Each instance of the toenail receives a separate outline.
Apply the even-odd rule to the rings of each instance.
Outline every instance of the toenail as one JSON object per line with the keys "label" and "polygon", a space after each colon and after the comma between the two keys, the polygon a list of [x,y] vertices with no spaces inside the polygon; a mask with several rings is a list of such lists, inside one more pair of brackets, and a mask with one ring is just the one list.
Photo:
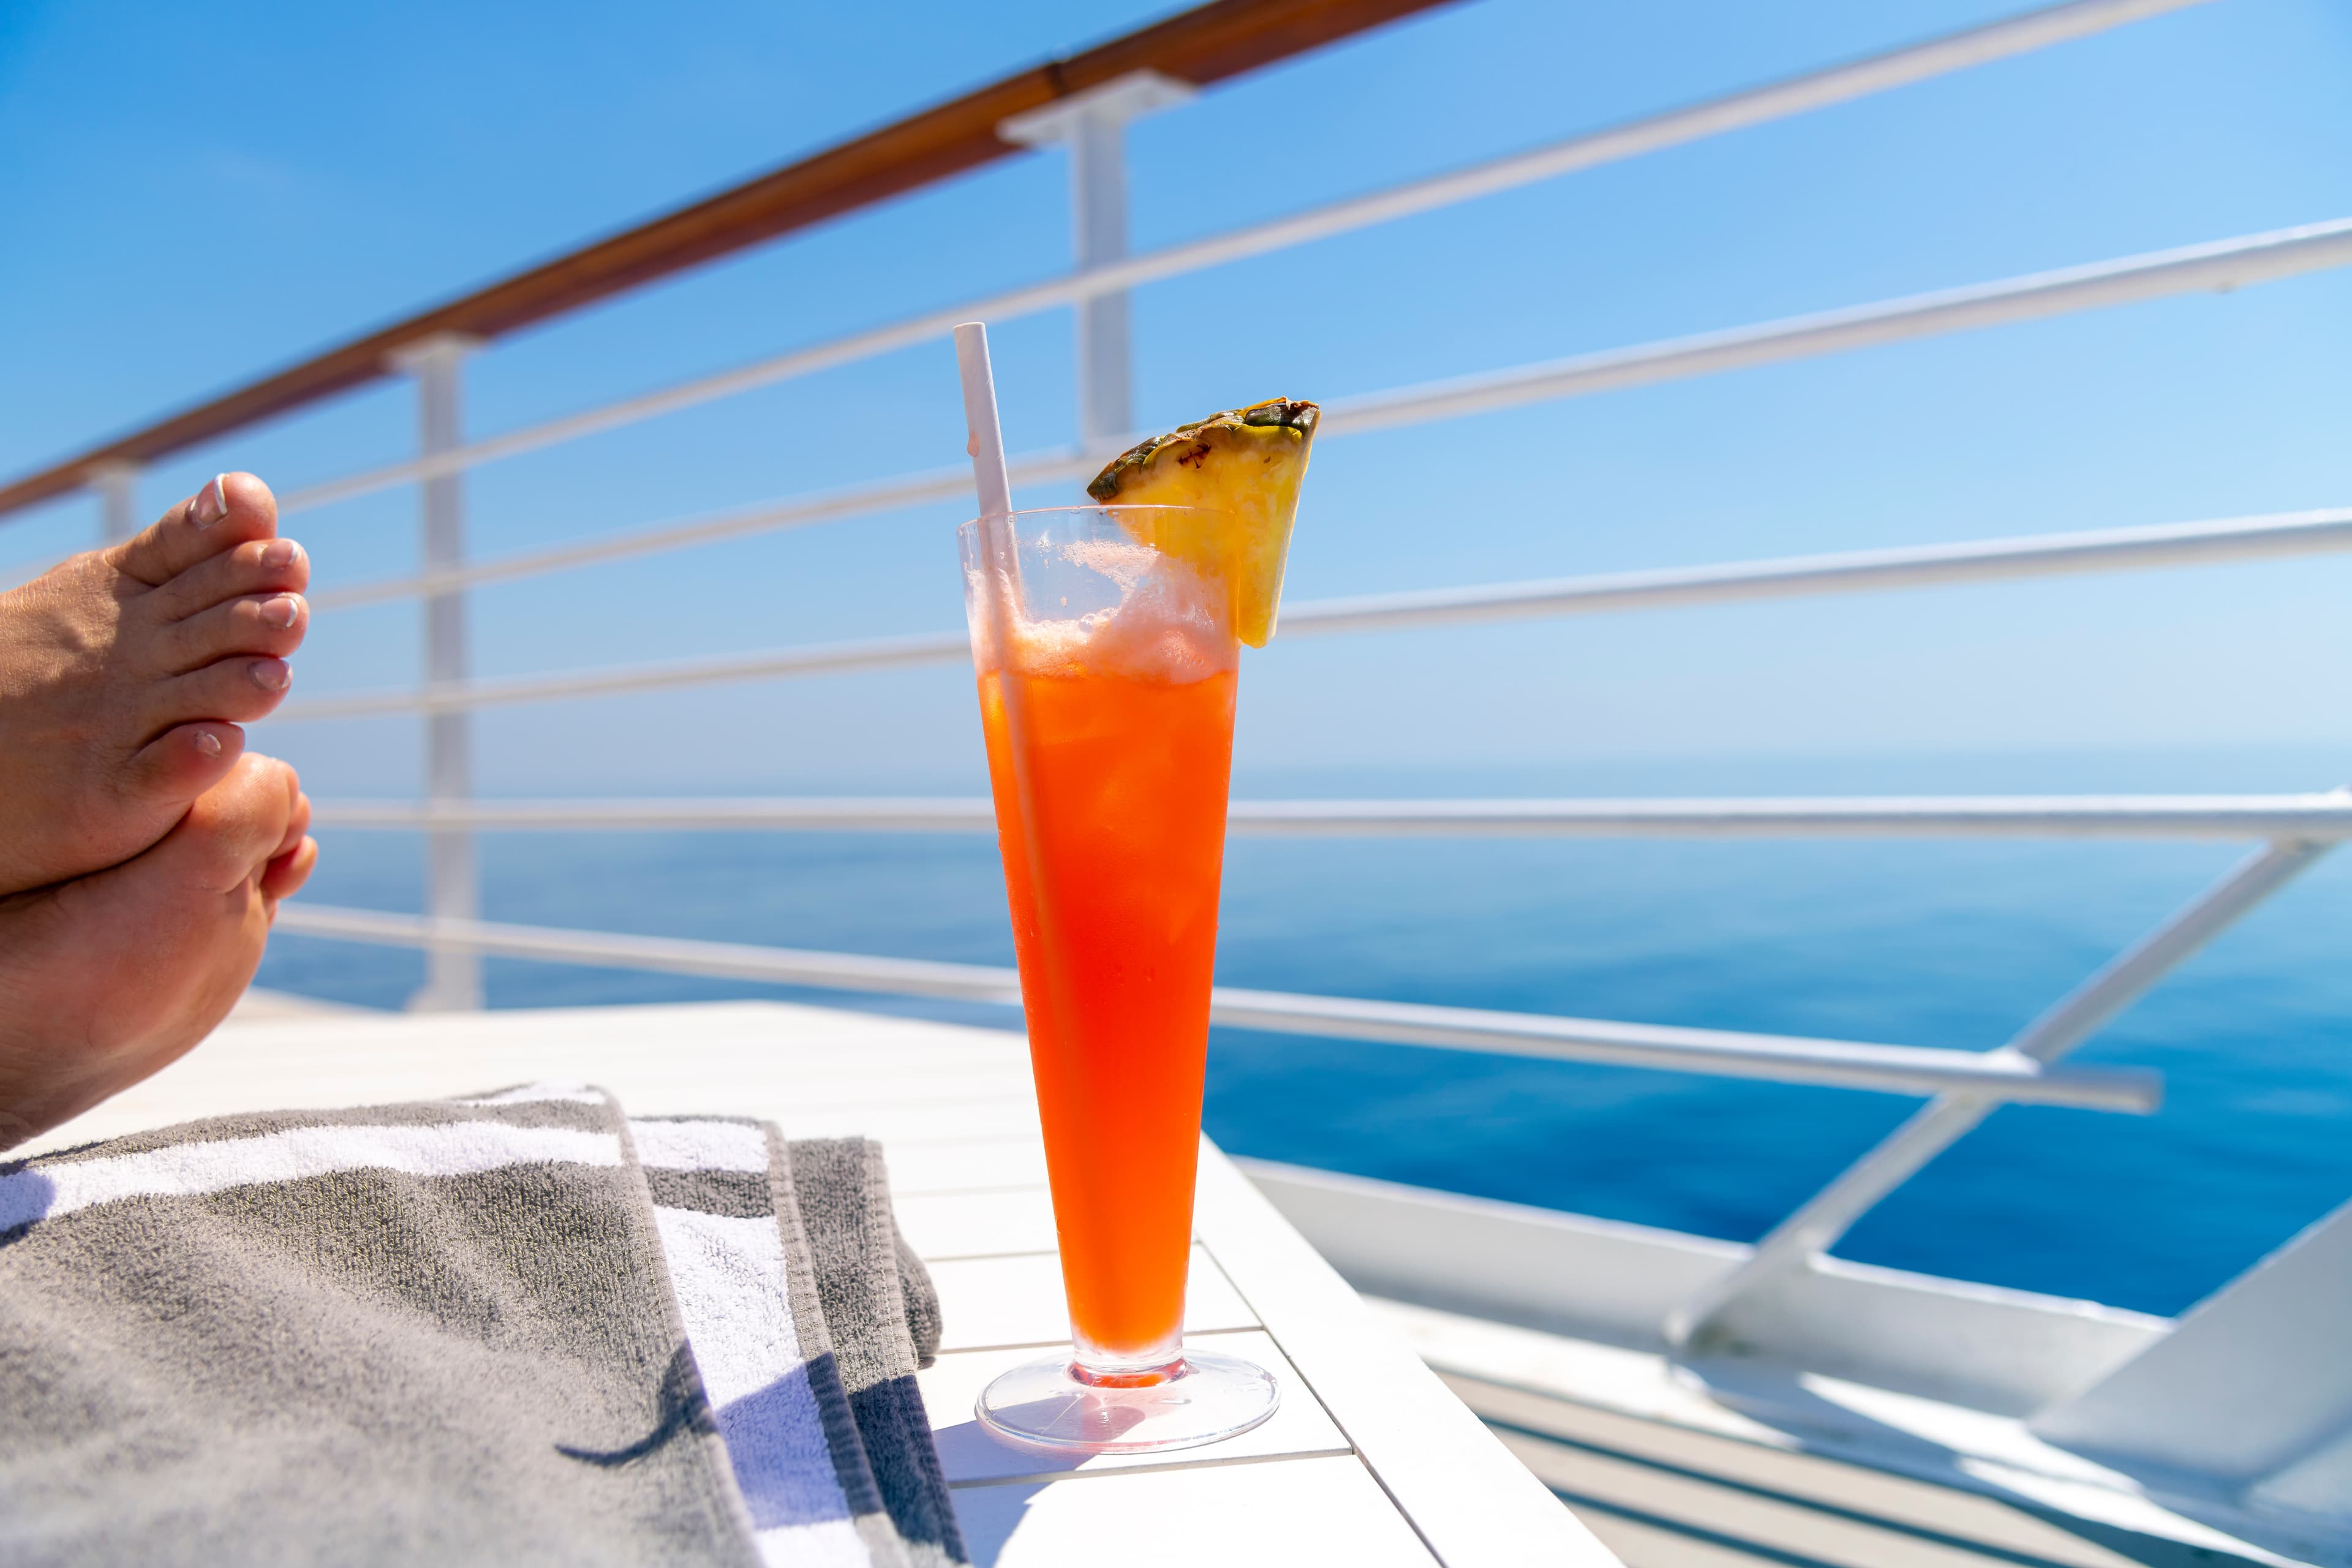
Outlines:
{"label": "toenail", "polygon": [[226,474],[221,474],[196,494],[188,506],[188,521],[198,528],[208,527],[225,516],[228,509],[225,489]]}
{"label": "toenail", "polygon": [[219,737],[212,731],[199,731],[194,740],[195,748],[207,758],[220,755],[223,748]]}
{"label": "toenail", "polygon": [[283,692],[290,683],[290,668],[282,660],[271,658],[255,660],[250,667],[251,677],[257,685],[271,692]]}
{"label": "toenail", "polygon": [[299,547],[292,540],[279,539],[266,544],[260,553],[261,563],[269,568],[282,568],[292,563],[299,555]]}
{"label": "toenail", "polygon": [[267,624],[281,627],[290,627],[299,616],[302,605],[300,597],[291,593],[276,596],[265,602],[260,611],[261,617]]}

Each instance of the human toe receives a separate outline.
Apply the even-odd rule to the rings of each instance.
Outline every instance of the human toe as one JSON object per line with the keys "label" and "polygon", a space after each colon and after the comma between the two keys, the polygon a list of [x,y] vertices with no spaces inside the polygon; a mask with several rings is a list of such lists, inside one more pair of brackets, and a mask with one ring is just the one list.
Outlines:
{"label": "human toe", "polygon": [[150,723],[158,730],[200,719],[246,722],[264,717],[281,702],[292,681],[291,667],[280,657],[237,654],[155,683],[148,705]]}
{"label": "human toe", "polygon": [[276,903],[298,892],[306,883],[317,862],[320,847],[315,838],[305,836],[294,849],[270,861],[259,882],[260,891],[274,910]]}
{"label": "human toe", "polygon": [[320,847],[309,834],[311,818],[311,804],[292,767],[278,763],[277,784],[287,797],[284,826],[278,843],[257,870],[257,885],[273,917],[278,901],[298,890],[305,883],[317,860]]}
{"label": "human toe", "polygon": [[111,552],[117,567],[149,586],[160,586],[203,562],[248,542],[275,537],[278,507],[268,486],[249,472],[221,474],[169,510],[155,524]]}
{"label": "human toe", "polygon": [[300,594],[282,592],[232,599],[173,626],[160,641],[156,651],[164,674],[184,674],[236,655],[265,655],[281,658],[298,649],[308,630],[309,606]]}
{"label": "human toe", "polygon": [[297,891],[306,881],[318,858],[319,846],[308,832],[311,816],[310,802],[296,783],[287,828],[277,853],[268,859],[259,878],[258,889],[274,911],[277,902]]}
{"label": "human toe", "polygon": [[306,881],[318,858],[319,846],[308,832],[311,818],[311,804],[289,767],[283,781],[291,795],[285,829],[277,848],[261,869],[257,886],[274,915],[277,902],[297,891]]}
{"label": "human toe", "polygon": [[215,784],[234,768],[244,752],[245,734],[236,723],[209,721],[174,725],[133,753],[119,778],[121,787],[132,797],[184,807]]}
{"label": "human toe", "polygon": [[272,850],[268,858],[273,865],[294,853],[307,837],[311,820],[312,807],[308,794],[301,790],[298,777],[290,767],[280,763],[285,769],[283,782],[289,796],[285,827],[278,843]]}

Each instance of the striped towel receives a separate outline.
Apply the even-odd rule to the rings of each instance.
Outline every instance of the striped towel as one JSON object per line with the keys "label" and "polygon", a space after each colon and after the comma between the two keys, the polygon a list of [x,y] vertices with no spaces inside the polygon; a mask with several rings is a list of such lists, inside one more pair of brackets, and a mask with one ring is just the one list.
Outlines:
{"label": "striped towel", "polygon": [[767,1565],[771,1568],[939,1568],[965,1560],[913,1375],[939,1343],[937,1298],[895,1230],[879,1148],[860,1139],[787,1142],[771,1125],[728,1119],[628,1120],[610,1096],[583,1085],[535,1085],[464,1100],[216,1119],[0,1165],[0,1561],[12,1564],[372,1563]]}

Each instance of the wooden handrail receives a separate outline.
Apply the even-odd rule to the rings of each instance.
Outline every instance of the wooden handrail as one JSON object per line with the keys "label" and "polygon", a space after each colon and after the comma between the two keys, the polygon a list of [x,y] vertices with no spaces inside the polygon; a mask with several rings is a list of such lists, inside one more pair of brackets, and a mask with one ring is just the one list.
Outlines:
{"label": "wooden handrail", "polygon": [[741,249],[898,196],[1024,150],[998,138],[1002,121],[1143,68],[1202,87],[1454,0],[1214,0],[1082,53],[1024,70],[357,338],[1,487],[0,517],[80,488],[106,465],[147,462],[391,374],[391,359],[402,348],[446,332],[490,340]]}

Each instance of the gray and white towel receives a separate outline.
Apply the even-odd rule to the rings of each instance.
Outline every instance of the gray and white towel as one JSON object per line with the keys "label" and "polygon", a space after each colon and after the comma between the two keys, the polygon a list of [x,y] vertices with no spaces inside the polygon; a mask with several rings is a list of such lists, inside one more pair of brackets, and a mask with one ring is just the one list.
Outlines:
{"label": "gray and white towel", "polygon": [[727,1119],[629,1121],[608,1094],[580,1085],[534,1085],[474,1100],[215,1119],[0,1166],[0,1560],[14,1564],[288,1563],[711,1563],[772,1568],[935,1568],[964,1559],[913,1375],[938,1345],[938,1308],[926,1274],[897,1238],[879,1148],[860,1139],[786,1142],[772,1126]]}

